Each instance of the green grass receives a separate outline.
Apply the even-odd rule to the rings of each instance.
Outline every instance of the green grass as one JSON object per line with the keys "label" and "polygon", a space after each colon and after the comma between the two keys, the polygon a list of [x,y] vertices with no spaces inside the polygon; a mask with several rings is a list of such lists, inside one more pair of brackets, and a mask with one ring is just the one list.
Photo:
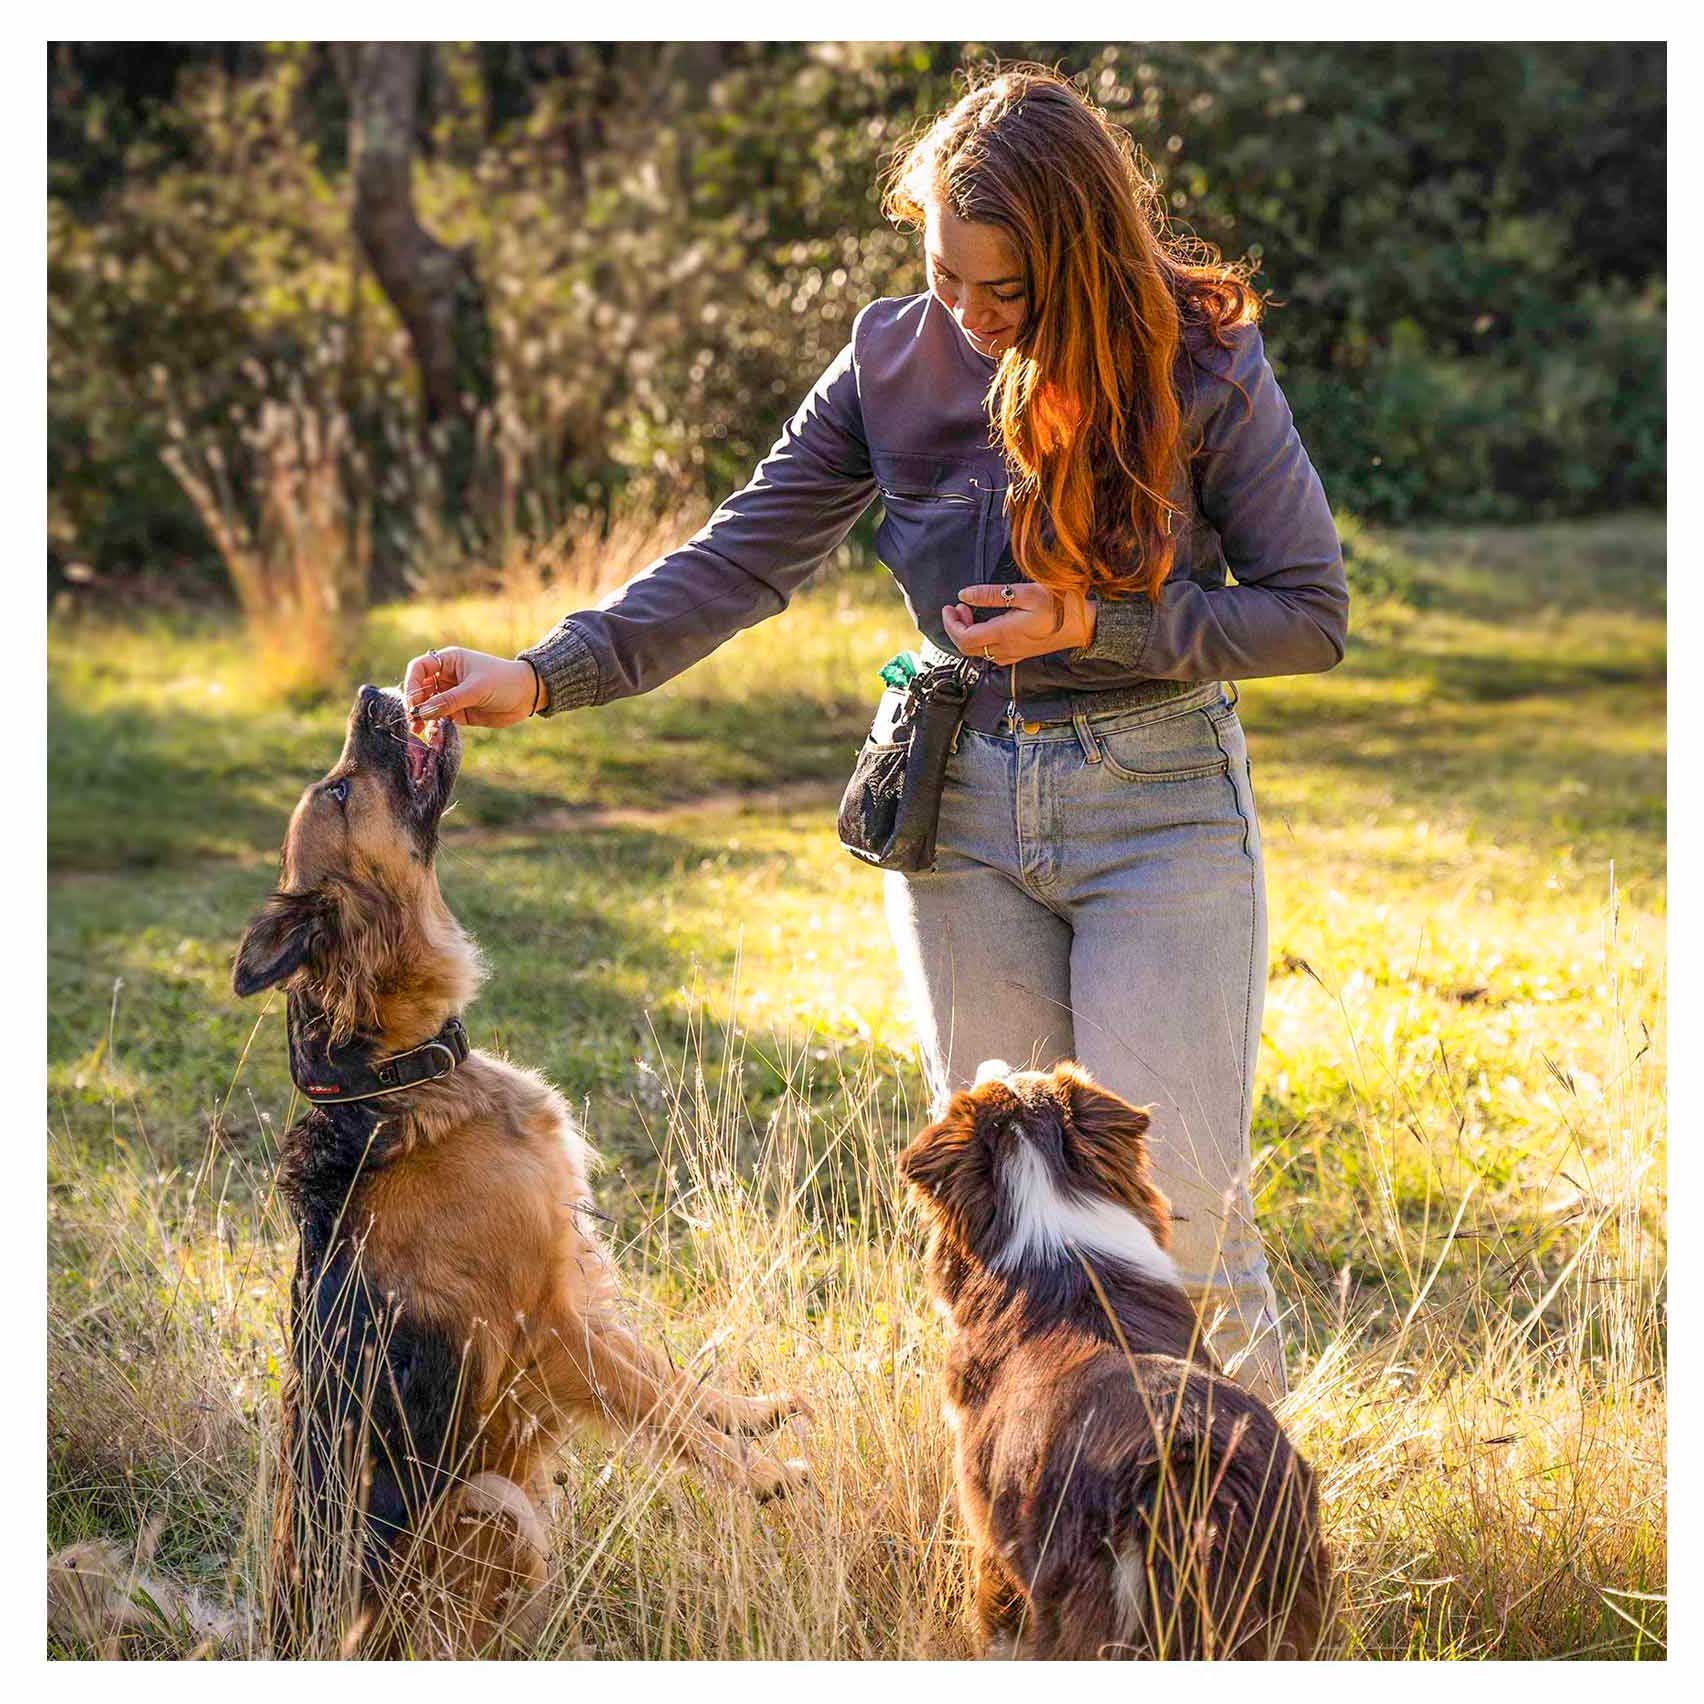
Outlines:
{"label": "green grass", "polygon": [[[1254,1138],[1263,1225],[1291,1306],[1292,1424],[1319,1464],[1349,1595],[1344,1648],[1357,1655],[1660,1655],[1663,1648],[1664,536],[1659,520],[1631,516],[1578,526],[1375,535],[1348,529],[1357,596],[1349,661],[1328,676],[1247,684],[1242,704],[1266,832],[1273,957]],[[601,1201],[635,1243],[622,1265],[654,1322],[682,1344],[725,1338],[735,1365],[813,1389],[823,1416],[810,1449],[821,1493],[763,1517],[638,1474],[591,1442],[570,1461],[561,1551],[578,1584],[558,1617],[557,1646],[617,1655],[958,1654],[960,1574],[927,1376],[940,1351],[887,1171],[920,1097],[874,878],[834,844],[833,805],[876,691],[875,668],[909,637],[898,597],[882,578],[842,573],[657,695],[496,735],[473,732],[441,870],[446,897],[483,942],[494,972],[469,1027],[559,1083],[609,1159]],[[343,705],[297,713],[248,699],[241,633],[212,621],[55,625],[50,642],[51,1527],[57,1540],[161,1525],[161,1559],[185,1575],[232,1588],[253,1577],[257,1481],[274,1398],[286,1229],[267,1195],[267,1157],[290,1112],[278,1013],[229,994],[229,954],[267,885],[290,804],[337,751]],[[548,622],[537,603],[497,600],[375,611],[363,642],[363,678],[388,679],[433,639],[514,647]]]}

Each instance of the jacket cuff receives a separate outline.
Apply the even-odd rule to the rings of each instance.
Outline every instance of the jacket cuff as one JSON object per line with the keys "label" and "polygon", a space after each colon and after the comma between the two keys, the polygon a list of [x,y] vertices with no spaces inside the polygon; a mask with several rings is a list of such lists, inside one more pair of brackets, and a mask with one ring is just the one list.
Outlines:
{"label": "jacket cuff", "polygon": [[1155,603],[1145,595],[1116,601],[1098,601],[1095,633],[1088,645],[1073,653],[1078,660],[1114,662],[1130,672],[1139,672],[1139,665],[1148,645],[1155,618]]}
{"label": "jacket cuff", "polygon": [[544,685],[546,701],[537,714],[544,716],[596,704],[599,698],[600,677],[596,656],[580,630],[567,618],[541,642],[519,653],[519,658],[530,661],[538,670]]}

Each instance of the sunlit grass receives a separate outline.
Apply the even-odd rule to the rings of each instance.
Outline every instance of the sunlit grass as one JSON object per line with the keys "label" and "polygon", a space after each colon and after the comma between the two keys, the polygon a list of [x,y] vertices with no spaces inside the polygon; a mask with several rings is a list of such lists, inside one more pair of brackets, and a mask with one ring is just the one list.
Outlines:
{"label": "sunlit grass", "polygon": [[[1359,603],[1351,660],[1330,676],[1249,685],[1242,696],[1269,857],[1273,951],[1254,1138],[1262,1220],[1289,1315],[1293,1429],[1321,1470],[1330,1535],[1346,1580],[1345,1653],[1384,1656],[1661,1655],[1665,1647],[1663,668],[1660,526],[1634,522],[1379,540],[1386,595]],[[653,698],[470,742],[467,796],[446,834],[443,887],[494,966],[470,1028],[558,1080],[610,1161],[598,1188],[645,1319],[683,1357],[705,1348],[735,1380],[799,1386],[816,1402],[810,1491],[761,1511],[589,1438],[568,1452],[556,1516],[563,1591],[547,1650],[627,1656],[964,1656],[962,1564],[933,1379],[942,1346],[891,1172],[921,1099],[874,878],[834,845],[831,807],[884,659],[906,639],[897,597],[843,574]],[[289,1111],[279,1018],[231,998],[226,967],[297,790],[336,751],[341,705],[296,715],[245,696],[241,644],[216,624],[129,631],[83,625],[55,632],[50,922],[51,1526],[55,1540],[160,1530],[156,1565],[234,1601],[255,1590],[290,1232],[269,1195],[270,1153]],[[494,601],[374,612],[364,661],[381,680],[433,638],[510,647],[548,625],[549,611]],[[799,791],[741,806],[741,789],[797,783]]]}
{"label": "sunlit grass", "polygon": [[[1519,1204],[1577,1156],[1573,1135],[1557,1126],[1513,1162],[1513,1179],[1441,1137],[1439,1163],[1412,1154],[1412,1130],[1369,1116],[1355,1141],[1322,1149],[1307,1188],[1281,1189],[1283,1212],[1308,1234],[1274,1245],[1302,1374],[1287,1411],[1297,1438],[1320,1465],[1326,1519],[1345,1582],[1344,1654],[1379,1656],[1660,1654],[1664,1630],[1661,1254],[1654,1234],[1657,1078],[1650,1057],[1634,1061],[1613,1095],[1618,1140],[1593,1147],[1590,1195]],[[732,1492],[658,1469],[644,1454],[584,1437],[564,1455],[554,1508],[562,1589],[541,1654],[890,1657],[966,1655],[963,1573],[936,1389],[943,1330],[922,1293],[917,1236],[897,1202],[890,1156],[916,1117],[905,1087],[849,1046],[828,1070],[798,1049],[774,1059],[785,1085],[762,1122],[699,1065],[741,1055],[743,1039],[713,1026],[693,1030],[680,1056],[659,1055],[642,1117],[657,1159],[648,1185],[605,1190],[624,1228],[614,1234],[647,1333],[685,1363],[705,1354],[723,1379],[804,1391],[819,1415],[805,1441],[815,1478],[794,1500],[757,1510]],[[135,1146],[100,1170],[56,1150],[55,1523],[62,1537],[139,1530],[165,1517],[157,1566],[239,1602],[258,1598],[266,1465],[273,1451],[285,1227],[265,1194],[264,1170],[228,1159],[166,1175]]]}

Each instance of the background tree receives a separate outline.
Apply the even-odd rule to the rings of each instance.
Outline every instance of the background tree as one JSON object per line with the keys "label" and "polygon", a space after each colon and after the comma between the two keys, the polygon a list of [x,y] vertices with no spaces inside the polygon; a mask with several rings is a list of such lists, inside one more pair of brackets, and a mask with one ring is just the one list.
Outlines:
{"label": "background tree", "polygon": [[336,51],[349,97],[352,227],[369,264],[408,333],[418,368],[427,422],[450,427],[444,437],[456,468],[451,487],[459,491],[470,471],[472,421],[493,396],[489,327],[471,246],[445,246],[423,227],[416,214],[412,183],[416,120],[426,47],[418,43],[347,43]]}

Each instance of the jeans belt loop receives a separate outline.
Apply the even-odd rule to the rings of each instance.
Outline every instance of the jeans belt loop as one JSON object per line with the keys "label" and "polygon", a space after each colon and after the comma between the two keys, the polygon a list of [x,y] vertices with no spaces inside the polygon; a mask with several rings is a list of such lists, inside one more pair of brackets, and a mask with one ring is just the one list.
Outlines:
{"label": "jeans belt loop", "polygon": [[1222,685],[1222,691],[1227,705],[1233,708],[1240,702],[1240,691],[1235,681],[1224,681]]}
{"label": "jeans belt loop", "polygon": [[1094,764],[1101,762],[1102,754],[1097,738],[1090,725],[1086,708],[1080,701],[1073,707],[1072,724],[1087,763]]}

